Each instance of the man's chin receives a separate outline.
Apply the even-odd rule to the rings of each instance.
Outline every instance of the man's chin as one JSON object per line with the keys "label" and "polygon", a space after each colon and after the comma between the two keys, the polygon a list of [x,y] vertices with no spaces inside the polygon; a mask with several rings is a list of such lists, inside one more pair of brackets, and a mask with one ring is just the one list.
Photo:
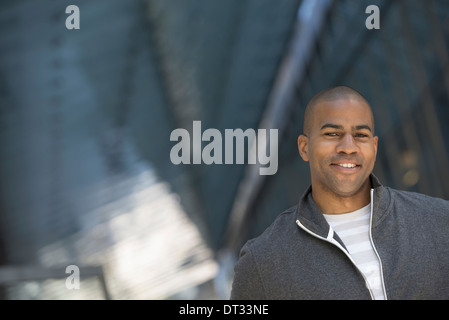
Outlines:
{"label": "man's chin", "polygon": [[341,182],[334,185],[334,193],[341,197],[350,198],[348,197],[353,197],[358,194],[364,190],[364,183],[348,182]]}

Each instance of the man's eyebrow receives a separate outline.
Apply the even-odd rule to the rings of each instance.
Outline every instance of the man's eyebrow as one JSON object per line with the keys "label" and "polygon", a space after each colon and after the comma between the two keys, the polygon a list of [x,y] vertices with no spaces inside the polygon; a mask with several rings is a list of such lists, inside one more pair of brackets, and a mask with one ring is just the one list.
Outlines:
{"label": "man's eyebrow", "polygon": [[341,125],[338,125],[330,123],[327,123],[323,125],[320,130],[327,129],[325,128],[330,128],[342,130],[345,128]]}
{"label": "man's eyebrow", "polygon": [[354,127],[356,131],[357,130],[361,130],[366,129],[370,131],[371,133],[372,131],[372,130],[370,126],[366,125],[359,125]]}
{"label": "man's eyebrow", "polygon": [[[325,128],[330,128],[335,129],[342,130],[345,128],[341,125],[340,125],[329,123],[327,123],[323,125],[320,130],[327,129]],[[372,133],[372,130],[370,126],[368,125],[358,125],[351,128],[354,130],[361,130],[365,129],[371,131]]]}

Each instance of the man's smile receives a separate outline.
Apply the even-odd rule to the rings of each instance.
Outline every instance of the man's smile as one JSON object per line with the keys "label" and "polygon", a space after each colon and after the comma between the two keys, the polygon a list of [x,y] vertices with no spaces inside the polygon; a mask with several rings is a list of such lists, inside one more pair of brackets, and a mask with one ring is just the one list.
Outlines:
{"label": "man's smile", "polygon": [[331,163],[331,167],[339,172],[346,174],[351,174],[357,172],[361,167],[361,165],[357,163],[351,162],[341,162],[337,163],[333,162],[335,163]]}

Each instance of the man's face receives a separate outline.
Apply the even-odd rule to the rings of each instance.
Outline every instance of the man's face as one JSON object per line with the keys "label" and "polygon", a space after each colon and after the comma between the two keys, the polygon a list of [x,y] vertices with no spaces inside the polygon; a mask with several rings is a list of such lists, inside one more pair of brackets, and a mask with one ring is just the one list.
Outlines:
{"label": "man's face", "polygon": [[304,160],[310,162],[312,188],[318,188],[322,191],[329,192],[340,197],[351,197],[362,191],[368,182],[368,178],[374,167],[377,151],[378,138],[373,135],[374,125],[371,110],[365,102],[353,99],[344,98],[338,100],[318,102],[314,107],[310,121],[310,129],[306,136],[299,136],[298,145],[301,156]]}

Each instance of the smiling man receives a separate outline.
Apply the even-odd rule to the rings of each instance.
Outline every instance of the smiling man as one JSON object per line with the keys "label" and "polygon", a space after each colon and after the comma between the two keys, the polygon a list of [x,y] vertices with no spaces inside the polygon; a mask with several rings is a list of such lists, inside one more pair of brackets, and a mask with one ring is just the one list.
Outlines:
{"label": "smiling man", "polygon": [[340,213],[349,212],[369,203],[369,191],[371,187],[368,178],[373,169],[377,152],[377,146],[378,138],[374,136],[374,118],[368,102],[359,94],[347,87],[336,87],[322,92],[313,98],[307,106],[304,119],[304,134],[298,138],[298,146],[301,157],[310,163],[312,186],[312,194],[315,201],[323,213]]}
{"label": "smiling man", "polygon": [[449,250],[449,201],[410,192],[400,191],[382,186],[372,173],[377,153],[378,139],[375,135],[374,119],[370,105],[361,94],[349,87],[340,86],[324,90],[313,97],[306,107],[302,134],[298,139],[299,156],[310,165],[311,185],[302,196],[298,205],[282,213],[262,235],[247,242],[240,252],[240,258],[235,268],[231,299],[449,299]]}

